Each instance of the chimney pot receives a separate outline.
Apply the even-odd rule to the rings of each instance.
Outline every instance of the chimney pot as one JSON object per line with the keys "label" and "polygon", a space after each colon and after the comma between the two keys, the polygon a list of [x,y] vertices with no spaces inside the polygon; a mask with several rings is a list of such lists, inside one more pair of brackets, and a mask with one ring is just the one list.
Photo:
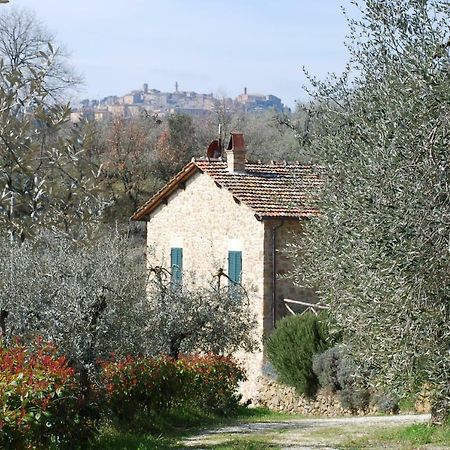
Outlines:
{"label": "chimney pot", "polygon": [[232,132],[228,146],[226,151],[227,161],[227,168],[230,173],[241,173],[245,172],[246,151],[243,133],[237,132]]}

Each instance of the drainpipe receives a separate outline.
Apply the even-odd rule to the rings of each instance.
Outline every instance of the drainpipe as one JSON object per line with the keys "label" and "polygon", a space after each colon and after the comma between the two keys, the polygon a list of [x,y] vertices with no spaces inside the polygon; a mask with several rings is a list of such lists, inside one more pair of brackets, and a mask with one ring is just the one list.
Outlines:
{"label": "drainpipe", "polygon": [[276,325],[276,317],[277,285],[277,281],[276,276],[277,272],[276,261],[276,252],[277,234],[277,230],[285,224],[283,218],[280,223],[272,227],[272,325],[274,329]]}

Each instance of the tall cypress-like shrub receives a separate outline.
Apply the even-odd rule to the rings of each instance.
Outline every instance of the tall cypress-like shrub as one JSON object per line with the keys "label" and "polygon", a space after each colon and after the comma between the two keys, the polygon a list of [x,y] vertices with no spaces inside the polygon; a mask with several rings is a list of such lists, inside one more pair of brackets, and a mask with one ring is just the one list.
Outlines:
{"label": "tall cypress-like shrub", "polygon": [[313,313],[308,312],[302,315],[285,317],[278,323],[277,327],[268,339],[266,345],[268,357],[275,369],[281,382],[295,388],[298,393],[306,395],[310,397],[315,395],[318,387],[318,380],[312,369],[313,354],[322,353],[327,347],[325,327]]}

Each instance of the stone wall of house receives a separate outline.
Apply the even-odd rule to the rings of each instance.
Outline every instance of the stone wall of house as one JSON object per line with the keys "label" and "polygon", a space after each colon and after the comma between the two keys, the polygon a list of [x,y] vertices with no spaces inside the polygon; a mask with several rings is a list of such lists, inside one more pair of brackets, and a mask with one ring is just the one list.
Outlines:
{"label": "stone wall of house", "polygon": [[228,251],[233,250],[242,251],[242,281],[248,290],[252,307],[256,315],[258,323],[257,335],[260,339],[261,350],[252,354],[242,353],[238,355],[248,372],[248,381],[241,387],[244,398],[250,398],[257,390],[257,378],[261,373],[263,361],[262,342],[264,315],[264,224],[256,219],[253,211],[244,204],[236,201],[228,190],[221,188],[207,175],[197,173],[187,180],[184,188],[179,189],[169,197],[167,205],[161,204],[151,215],[148,223],[147,240],[149,265],[170,266],[170,248],[175,247],[183,248],[183,276],[192,278],[195,282],[206,284],[210,282],[219,268],[223,268],[227,273],[228,267]]}
{"label": "stone wall of house", "polygon": [[[296,393],[294,388],[277,383],[274,379],[264,376],[258,378],[259,389],[258,393],[254,398],[253,405],[266,407],[272,410],[282,412],[308,415],[333,416],[345,416],[354,415],[355,413],[342,407],[337,396],[321,390],[314,399],[308,399],[304,396]],[[366,410],[357,412],[358,415],[371,415],[377,412],[376,407],[371,407]]]}
{"label": "stone wall of house", "polygon": [[[268,311],[265,315],[267,322],[265,328],[266,333],[270,333],[273,328],[273,313],[272,309],[273,299],[273,283],[272,266],[273,268],[272,249],[273,229],[275,226],[276,238],[276,314],[275,321],[279,320],[286,315],[291,313],[287,310],[284,300],[285,298],[313,303],[317,302],[317,297],[314,291],[310,289],[300,288],[293,285],[288,275],[293,268],[288,252],[288,244],[299,237],[302,226],[302,221],[297,219],[292,219],[288,220],[271,220],[265,221],[265,249],[264,253],[265,257],[264,267],[265,273],[265,284],[264,289],[265,303],[268,307]],[[291,305],[295,312],[303,311],[303,307]]]}
{"label": "stone wall of house", "polygon": [[228,189],[219,187],[210,176],[198,172],[167,199],[167,204],[161,204],[151,215],[147,225],[148,265],[170,267],[170,248],[177,247],[183,249],[183,276],[189,277],[195,282],[205,284],[209,283],[220,267],[228,271],[228,250],[242,250],[242,282],[250,294],[252,307],[257,318],[258,326],[256,333],[260,342],[260,351],[253,354],[241,353],[237,355],[243,362],[248,374],[248,380],[243,386],[242,391],[244,398],[250,398],[255,395],[259,387],[257,380],[266,361],[263,348],[263,341],[273,329],[272,229],[276,226],[276,263],[277,271],[276,292],[276,320],[288,314],[283,299],[288,298],[315,302],[315,294],[310,290],[294,287],[286,276],[292,267],[286,249],[294,234],[301,231],[301,221],[295,219],[282,221],[278,220],[258,221],[253,210],[235,199]]}

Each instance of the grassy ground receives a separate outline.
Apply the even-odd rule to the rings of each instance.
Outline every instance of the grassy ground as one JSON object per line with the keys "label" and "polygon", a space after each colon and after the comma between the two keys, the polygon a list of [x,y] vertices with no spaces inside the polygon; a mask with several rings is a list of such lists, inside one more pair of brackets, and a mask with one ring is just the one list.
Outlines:
{"label": "grassy ground", "polygon": [[[283,421],[303,417],[272,412],[268,410],[260,408],[253,409],[241,408],[236,416],[227,418],[191,412],[181,412],[145,418],[141,417],[133,423],[132,428],[116,423],[111,423],[103,426],[96,440],[90,446],[90,450],[178,450],[186,448],[179,442],[184,438],[198,434],[200,430],[232,425],[242,423]],[[309,438],[317,438],[317,442],[333,440],[340,449],[351,450],[373,448],[419,449],[429,444],[436,448],[450,448],[450,425],[442,427],[431,427],[427,425],[412,425],[408,426],[392,426],[385,428],[369,428],[364,431],[364,437],[359,432],[359,437],[346,440],[344,429],[331,427],[314,429],[307,431]],[[220,443],[203,441],[200,448],[210,450],[278,450],[280,446],[272,442],[281,441],[275,435],[283,430],[274,429],[269,433],[256,433],[249,435],[230,434]],[[341,434],[344,439],[334,439]],[[357,437],[358,433],[347,433]]]}
{"label": "grassy ground", "polygon": [[256,440],[244,439],[237,440],[231,440],[223,444],[220,444],[208,447],[201,447],[207,449],[222,450],[277,450],[281,448],[279,446],[262,440],[254,439]]}
{"label": "grassy ground", "polygon": [[[145,418],[141,417],[138,422],[134,422],[132,428],[119,423],[111,423],[103,426],[97,438],[90,446],[90,450],[104,450],[108,449],[115,450],[173,450],[183,448],[178,443],[181,438],[189,436],[205,428],[212,428],[245,422],[270,422],[301,417],[272,412],[263,408],[250,409],[241,407],[236,416],[226,418],[189,411],[150,417]],[[260,437],[255,439],[234,439],[229,442],[215,446],[209,446],[204,448],[219,450],[273,450],[279,448],[265,441]]]}
{"label": "grassy ground", "polygon": [[[149,436],[137,436],[132,434],[125,435],[104,437],[99,441],[97,446],[92,448],[100,449],[123,450],[179,450],[187,448],[178,444],[176,440],[172,438],[168,438]],[[262,440],[238,439],[240,440],[231,440],[225,443],[216,445],[202,445],[202,449],[209,450],[279,450],[280,447]]]}
{"label": "grassy ground", "polygon": [[439,448],[450,448],[450,425],[439,427],[430,426],[425,424],[418,424],[404,427],[395,427],[386,430],[370,433],[363,438],[349,441],[342,446],[343,449],[347,449],[378,448],[382,448],[387,445],[400,449],[418,449],[429,444],[433,446],[439,446]]}

